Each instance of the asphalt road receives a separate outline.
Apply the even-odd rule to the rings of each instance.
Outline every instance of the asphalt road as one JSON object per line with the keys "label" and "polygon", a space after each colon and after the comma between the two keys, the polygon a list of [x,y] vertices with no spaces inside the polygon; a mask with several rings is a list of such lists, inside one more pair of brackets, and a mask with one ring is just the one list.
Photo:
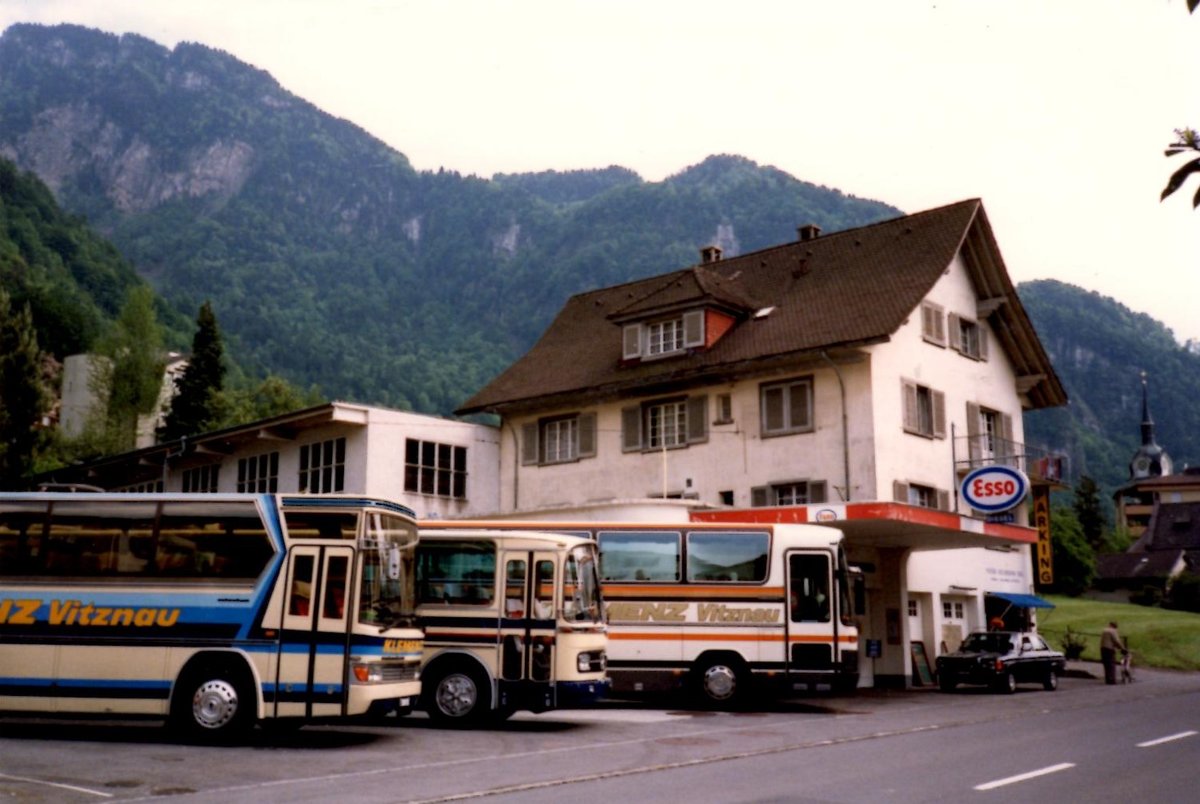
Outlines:
{"label": "asphalt road", "polygon": [[483,799],[500,802],[736,802],[997,801],[1190,802],[1199,798],[1194,776],[1200,756],[1200,675],[1142,670],[1134,685],[1111,687],[1092,677],[1066,677],[1055,693],[1030,684],[1009,697],[966,687],[950,695],[926,689],[897,692],[863,691],[850,698],[811,693],[748,712],[715,713],[657,706],[652,702],[611,703],[595,709],[519,716],[496,728],[459,732],[434,729],[425,718],[411,717],[387,726],[311,727],[283,734],[258,731],[237,747],[204,747],[175,743],[162,729],[149,724],[0,720],[0,798],[23,802],[100,802],[169,798],[191,802],[435,802]]}

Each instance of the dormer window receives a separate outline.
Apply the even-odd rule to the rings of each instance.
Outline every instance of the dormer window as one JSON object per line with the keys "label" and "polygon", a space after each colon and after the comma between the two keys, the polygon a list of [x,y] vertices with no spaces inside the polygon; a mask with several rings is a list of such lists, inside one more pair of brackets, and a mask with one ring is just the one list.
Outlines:
{"label": "dormer window", "polygon": [[651,359],[679,354],[687,349],[704,346],[705,315],[703,310],[693,310],[673,317],[626,325],[623,329],[623,358],[627,360],[639,358]]}

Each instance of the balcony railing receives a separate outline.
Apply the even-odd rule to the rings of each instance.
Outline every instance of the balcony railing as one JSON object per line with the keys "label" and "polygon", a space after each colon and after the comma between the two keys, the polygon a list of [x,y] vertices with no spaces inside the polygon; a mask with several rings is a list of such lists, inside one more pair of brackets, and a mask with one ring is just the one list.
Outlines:
{"label": "balcony railing", "polygon": [[960,476],[974,469],[985,466],[1002,465],[1020,470],[1034,483],[1066,484],[1068,474],[1068,463],[1066,454],[1052,452],[991,435],[984,434],[972,436],[956,436],[954,440],[955,468]]}

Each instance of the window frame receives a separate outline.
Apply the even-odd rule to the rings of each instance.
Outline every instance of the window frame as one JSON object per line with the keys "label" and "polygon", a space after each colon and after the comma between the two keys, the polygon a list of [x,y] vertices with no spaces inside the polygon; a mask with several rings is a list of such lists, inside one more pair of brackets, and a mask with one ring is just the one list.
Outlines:
{"label": "window frame", "polygon": [[964,356],[977,361],[987,361],[988,355],[987,332],[979,322],[973,319],[951,313],[949,317],[948,333],[950,348]]}
{"label": "window frame", "polygon": [[[708,422],[708,394],[665,397],[646,401],[622,409],[622,452],[647,452],[685,448],[694,444],[707,442],[709,437]],[[653,411],[666,410],[667,406],[675,409],[675,440],[665,444],[658,438],[650,438]],[[678,421],[682,410],[682,422]]]}
{"label": "window frame", "polygon": [[[800,377],[760,384],[759,388],[760,408],[760,437],[768,438],[815,432],[815,384],[812,374]],[[804,388],[803,408],[807,421],[798,425],[793,421],[793,415],[796,410],[794,398],[796,388]],[[770,395],[778,391],[780,395],[778,417],[781,422],[780,427],[771,427]]]}
{"label": "window frame", "polygon": [[237,464],[237,478],[236,489],[238,493],[278,493],[279,460],[281,455],[278,450],[251,456],[245,456],[238,459]]}
{"label": "window frame", "polygon": [[[804,479],[772,482],[763,486],[753,487],[751,491],[751,507],[791,506],[817,504],[827,502],[827,484],[825,480],[815,479]],[[791,501],[780,501],[785,498],[780,492],[784,489],[797,487],[801,485],[805,486],[804,501],[795,501],[796,495],[792,494]]]}
{"label": "window frame", "polygon": [[301,494],[334,493],[345,491],[345,461],[347,450],[346,437],[340,436],[300,445],[298,479],[298,489]]}
{"label": "window frame", "polygon": [[220,463],[211,463],[183,469],[181,473],[181,491],[185,493],[219,493],[219,485]]}
{"label": "window frame", "polygon": [[[597,453],[597,414],[593,411],[544,417],[534,421],[524,423],[521,428],[521,461],[523,465],[551,465],[575,462],[585,458],[595,457]],[[547,457],[547,447],[551,441],[547,434],[551,428],[558,429],[563,422],[573,421],[571,438],[572,442],[571,454],[566,456],[558,455],[553,458]]]}
{"label": "window frame", "polygon": [[405,442],[403,488],[405,492],[451,500],[467,500],[468,455],[466,446],[406,437]]}
{"label": "window frame", "polygon": [[[933,439],[944,439],[946,435],[945,393],[908,379],[902,379],[902,429],[907,433]],[[924,420],[928,412],[928,428]]]}

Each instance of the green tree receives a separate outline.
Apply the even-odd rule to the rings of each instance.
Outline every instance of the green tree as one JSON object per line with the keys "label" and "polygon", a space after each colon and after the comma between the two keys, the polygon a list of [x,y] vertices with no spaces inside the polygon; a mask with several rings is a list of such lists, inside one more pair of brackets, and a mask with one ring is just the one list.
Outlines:
{"label": "green tree", "polygon": [[191,354],[179,380],[176,394],[172,400],[164,425],[159,432],[160,440],[168,441],[204,432],[223,418],[219,409],[225,376],[224,353],[222,339],[211,303],[206,300],[198,312]]}
{"label": "green tree", "polygon": [[1100,488],[1094,479],[1086,475],[1082,475],[1074,490],[1074,496],[1072,508],[1083,537],[1094,552],[1099,552],[1107,546],[1106,542],[1107,516],[1100,497]]}
{"label": "green tree", "polygon": [[212,423],[215,429],[230,427],[291,412],[318,405],[325,401],[319,390],[314,387],[304,392],[277,375],[270,375],[258,385],[249,389],[228,389],[217,394],[215,408],[219,413],[219,418]]}
{"label": "green tree", "polygon": [[137,437],[138,417],[153,412],[160,396],[165,365],[161,330],[156,317],[153,292],[146,284],[130,289],[114,326],[100,343],[98,351],[107,360],[100,363],[98,397],[107,400],[105,411],[105,451],[116,452],[134,449]]}
{"label": "green tree", "polygon": [[1051,511],[1051,536],[1053,556],[1054,578],[1052,588],[1055,592],[1077,597],[1089,588],[1095,576],[1095,554],[1085,537],[1079,522],[1072,510],[1063,506],[1054,506]]}
{"label": "green tree", "polygon": [[49,397],[41,377],[42,354],[39,349],[29,304],[18,311],[12,309],[8,294],[0,287],[0,489],[16,489],[31,470],[40,436],[39,423],[49,405]]}

